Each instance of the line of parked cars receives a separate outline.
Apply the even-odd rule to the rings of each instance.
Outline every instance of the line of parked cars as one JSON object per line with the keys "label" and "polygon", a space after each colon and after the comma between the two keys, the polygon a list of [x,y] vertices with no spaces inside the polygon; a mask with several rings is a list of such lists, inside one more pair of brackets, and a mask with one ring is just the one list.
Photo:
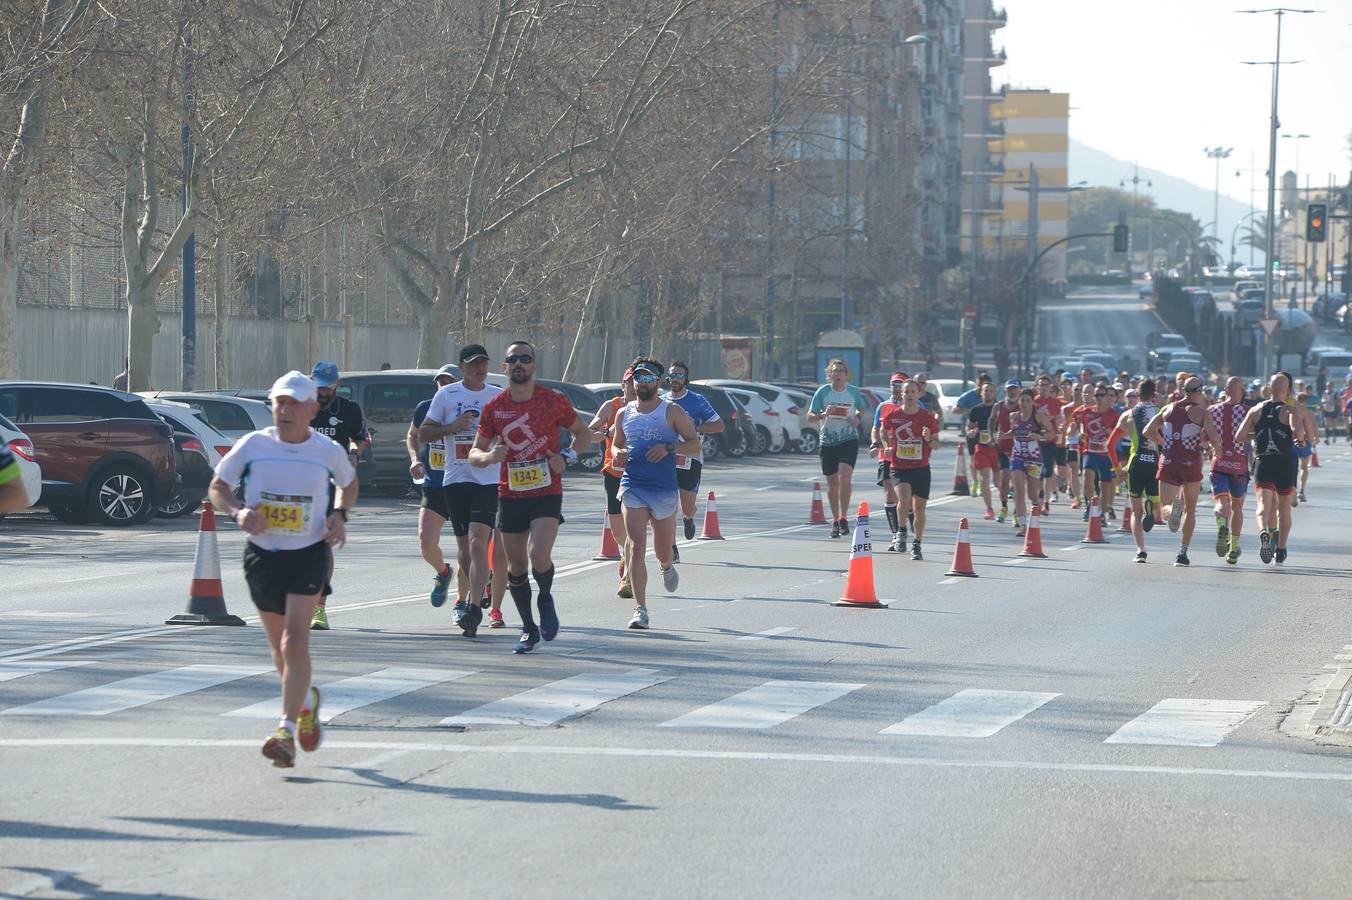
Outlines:
{"label": "line of parked cars", "polygon": [[[94,385],[17,381],[0,383],[0,437],[17,455],[29,495],[63,522],[121,526],[144,524],[155,516],[173,518],[198,509],[216,464],[240,436],[272,424],[266,391],[251,389],[191,392],[166,390],[130,394]],[[815,453],[819,447],[817,427],[806,418],[815,385],[716,378],[692,383],[688,388],[705,396],[728,426],[722,434],[702,435],[706,458],[788,453]],[[402,497],[411,488],[405,440],[413,408],[435,392],[434,370],[411,369],[344,373],[338,393],[361,406],[368,433],[357,468],[362,487]],[[605,400],[620,393],[619,384],[579,384],[539,378],[539,383],[565,393],[581,417],[591,419]],[[958,427],[952,404],[961,389],[961,382],[932,381],[925,402],[951,427]],[[870,409],[861,422],[861,437],[867,440],[873,409],[891,395],[887,388],[863,387]],[[571,463],[584,471],[599,472],[602,452],[595,445]],[[506,387],[505,376],[492,372],[488,381]]]}

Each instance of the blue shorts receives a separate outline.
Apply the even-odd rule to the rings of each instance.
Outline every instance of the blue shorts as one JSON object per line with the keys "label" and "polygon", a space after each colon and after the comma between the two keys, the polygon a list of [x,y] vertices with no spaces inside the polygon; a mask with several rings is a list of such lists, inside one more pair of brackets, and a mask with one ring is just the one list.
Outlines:
{"label": "blue shorts", "polygon": [[1083,455],[1081,463],[1082,469],[1087,472],[1092,471],[1096,473],[1101,481],[1112,481],[1115,475],[1110,458],[1107,453],[1088,452]]}
{"label": "blue shorts", "polygon": [[1213,496],[1228,495],[1236,499],[1240,499],[1244,497],[1247,491],[1249,480],[1248,474],[1234,474],[1212,471],[1210,475],[1210,480]]}
{"label": "blue shorts", "polygon": [[1308,442],[1302,446],[1298,445],[1293,445],[1293,449],[1295,456],[1299,459],[1308,458],[1312,456],[1314,449],[1312,444]]}
{"label": "blue shorts", "polygon": [[678,489],[664,490],[626,484],[622,480],[618,493],[622,506],[633,508],[648,508],[653,519],[662,520],[673,516],[679,507],[679,494]]}
{"label": "blue shorts", "polygon": [[1043,471],[1043,467],[1039,462],[1019,457],[1010,457],[1010,471],[1023,471],[1028,477],[1036,479],[1040,477]]}

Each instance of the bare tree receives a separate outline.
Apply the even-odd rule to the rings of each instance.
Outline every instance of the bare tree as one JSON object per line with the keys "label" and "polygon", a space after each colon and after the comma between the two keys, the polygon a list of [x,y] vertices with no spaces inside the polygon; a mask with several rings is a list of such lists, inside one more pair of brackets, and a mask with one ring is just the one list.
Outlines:
{"label": "bare tree", "polygon": [[1,107],[10,144],[0,164],[0,378],[16,378],[19,374],[17,306],[21,229],[25,190],[41,159],[47,130],[49,96],[64,64],[72,64],[79,51],[80,26],[89,9],[90,0],[46,0],[27,21],[17,18],[4,24],[7,58],[0,59],[0,88],[5,99]]}

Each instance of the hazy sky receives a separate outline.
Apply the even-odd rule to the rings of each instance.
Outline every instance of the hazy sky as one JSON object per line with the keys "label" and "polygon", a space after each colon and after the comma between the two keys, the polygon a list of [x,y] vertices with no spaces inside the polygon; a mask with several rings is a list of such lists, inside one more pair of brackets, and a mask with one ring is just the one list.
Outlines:
{"label": "hazy sky", "polygon": [[[1267,61],[1275,57],[1275,15],[1240,15],[1235,10],[1272,5],[1206,0],[994,0],[1008,11],[1008,26],[994,33],[995,44],[1007,48],[1008,64],[991,70],[995,86],[1007,81],[1014,87],[1043,87],[1071,94],[1071,137],[1093,147],[1208,187],[1215,182],[1215,163],[1202,152],[1208,146],[1234,147],[1234,153],[1222,163],[1221,192],[1249,204],[1250,165],[1259,169],[1254,181],[1261,193],[1267,162],[1271,66],[1242,66],[1241,60]],[[1323,10],[1315,15],[1288,15],[1283,18],[1281,58],[1304,62],[1281,68],[1279,107],[1280,133],[1311,135],[1306,140],[1278,139],[1278,171],[1295,170],[1298,143],[1300,183],[1326,184],[1330,171],[1344,184],[1352,167],[1346,136],[1352,131],[1352,0],[1322,0],[1293,6]]]}

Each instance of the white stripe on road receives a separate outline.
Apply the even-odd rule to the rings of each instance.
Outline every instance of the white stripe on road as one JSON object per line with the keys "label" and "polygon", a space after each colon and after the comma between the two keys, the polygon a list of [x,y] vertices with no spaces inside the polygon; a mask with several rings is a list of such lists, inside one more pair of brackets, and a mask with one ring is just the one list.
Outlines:
{"label": "white stripe on road", "polygon": [[[338,716],[355,709],[442,683],[466,677],[476,673],[472,671],[447,669],[438,670],[391,667],[320,686],[321,695],[320,720],[325,723]],[[267,719],[277,716],[281,706],[281,697],[274,698],[221,714],[225,716]]]}
{"label": "white stripe on road", "polygon": [[1052,693],[974,689],[966,689],[883,730],[879,733],[921,736],[983,738],[992,736],[1007,726],[1026,716],[1061,694]]}
{"label": "white stripe on road", "polygon": [[796,627],[784,626],[780,626],[763,631],[742,636],[736,639],[746,641],[751,640],[761,640],[787,633],[797,630]]}
{"label": "white stripe on road", "polygon": [[61,695],[0,711],[0,715],[106,715],[272,671],[272,666],[237,667],[233,666],[193,665],[129,678],[96,687]]}
{"label": "white stripe on road", "polygon": [[34,674],[38,674],[60,669],[89,665],[93,662],[91,661],[39,662],[22,661],[18,662],[0,662],[0,682],[8,681]]}
{"label": "white stripe on road", "polygon": [[864,684],[790,681],[771,681],[663,723],[660,727],[758,729],[773,727],[865,686]]}
{"label": "white stripe on road", "polygon": [[618,674],[583,674],[563,679],[507,697],[441,720],[440,725],[486,724],[501,725],[547,726],[592,710],[606,703],[664,682],[671,678],[651,669],[641,668]]}
{"label": "white stripe on road", "polygon": [[1170,698],[1161,701],[1146,712],[1132,720],[1106,739],[1104,743],[1118,743],[1208,747],[1215,747],[1232,731],[1265,705],[1265,701],[1236,701]]}
{"label": "white stripe on road", "polygon": [[753,492],[762,492],[774,489],[781,485],[776,484],[772,484],[753,489]]}
{"label": "white stripe on road", "polygon": [[1000,564],[1005,565],[1020,565],[1025,563],[1030,558],[1015,558],[1008,560],[1004,561]]}

